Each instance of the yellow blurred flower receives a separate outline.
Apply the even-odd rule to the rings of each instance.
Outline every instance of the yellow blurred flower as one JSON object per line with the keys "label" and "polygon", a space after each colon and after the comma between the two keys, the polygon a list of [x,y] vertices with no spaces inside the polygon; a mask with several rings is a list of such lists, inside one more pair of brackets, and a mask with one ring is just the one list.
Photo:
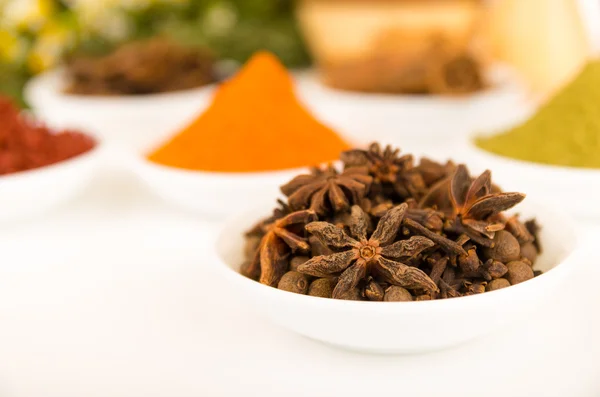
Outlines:
{"label": "yellow blurred flower", "polygon": [[19,63],[23,60],[26,55],[27,49],[27,44],[25,40],[12,32],[7,30],[0,29],[0,62]]}
{"label": "yellow blurred flower", "polygon": [[71,47],[74,43],[75,39],[73,32],[63,26],[53,23],[47,23],[39,33],[37,38],[29,52],[27,60],[27,65],[30,71],[34,73],[38,73],[54,66],[60,61],[62,55],[66,49]]}
{"label": "yellow blurred flower", "polygon": [[55,5],[53,0],[7,0],[3,12],[3,24],[8,27],[19,30],[32,31],[37,31],[42,28],[45,22],[50,18],[54,11]]}

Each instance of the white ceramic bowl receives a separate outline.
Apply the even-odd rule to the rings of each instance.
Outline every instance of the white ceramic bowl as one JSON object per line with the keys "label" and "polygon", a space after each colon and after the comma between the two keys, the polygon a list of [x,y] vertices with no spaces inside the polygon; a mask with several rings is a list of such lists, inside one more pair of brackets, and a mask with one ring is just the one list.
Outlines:
{"label": "white ceramic bowl", "polygon": [[129,154],[130,167],[145,183],[154,193],[168,202],[182,209],[192,211],[213,218],[219,218],[226,217],[245,209],[253,208],[269,199],[281,195],[279,187],[288,182],[297,175],[310,172],[308,168],[303,168],[269,172],[235,173],[206,172],[181,169],[157,164],[148,160],[141,155],[133,155]]}
{"label": "white ceramic bowl", "polygon": [[494,128],[497,124],[502,123],[502,116],[512,109],[526,105],[526,95],[521,82],[506,68],[500,67],[490,72],[491,87],[473,95],[455,98],[432,95],[402,95],[358,93],[328,88],[321,83],[315,74],[310,72],[297,75],[297,93],[317,117],[333,127],[341,131],[354,141],[362,144],[377,141],[394,144],[411,151],[425,147],[430,148],[433,142],[440,146],[464,142],[470,131]]}
{"label": "white ceramic bowl", "polygon": [[238,270],[243,258],[243,233],[260,218],[257,214],[269,214],[268,210],[251,212],[234,218],[225,225],[216,242],[216,259],[211,261],[238,293],[240,302],[247,302],[259,312],[278,325],[310,338],[352,350],[377,353],[417,353],[451,347],[497,330],[499,326],[527,315],[532,315],[548,294],[555,290],[566,280],[569,273],[579,262],[574,254],[577,244],[577,234],[572,222],[558,212],[525,200],[517,209],[525,218],[535,216],[542,226],[541,241],[544,250],[534,268],[547,272],[524,283],[504,289],[473,296],[445,300],[410,302],[361,302],[326,299],[290,293],[266,286],[240,275]]}
{"label": "white ceramic bowl", "polygon": [[43,213],[71,199],[82,191],[92,179],[97,168],[103,150],[101,145],[97,144],[92,150],[68,160],[52,165],[31,170],[0,176],[0,221],[10,221],[23,218],[29,218]]}
{"label": "white ceramic bowl", "polygon": [[175,131],[185,126],[210,103],[214,86],[210,86],[176,92],[138,96],[117,96],[111,97],[71,95],[62,92],[63,84],[61,70],[55,70],[38,76],[32,79],[25,88],[24,95],[38,117],[54,127],[67,127],[80,129],[88,132],[106,143],[124,145],[134,149],[146,147],[152,142],[166,138]]}
{"label": "white ceramic bowl", "polygon": [[548,165],[518,160],[494,154],[479,148],[472,141],[469,148],[470,159],[473,165],[481,170],[486,169],[492,170],[493,180],[505,190],[526,192],[531,196],[549,202],[558,208],[584,220],[596,219],[600,218],[600,170]]}

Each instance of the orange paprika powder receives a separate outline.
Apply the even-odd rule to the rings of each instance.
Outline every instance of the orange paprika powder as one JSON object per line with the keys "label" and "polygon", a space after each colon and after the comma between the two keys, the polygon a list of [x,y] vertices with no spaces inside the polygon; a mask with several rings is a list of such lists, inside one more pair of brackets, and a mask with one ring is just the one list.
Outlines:
{"label": "orange paprika powder", "polygon": [[275,56],[265,51],[254,55],[242,69],[232,78],[219,86],[208,109],[173,138],[148,156],[149,160],[159,164],[186,169],[219,172],[250,172],[279,170],[314,165],[335,160],[341,152],[349,148],[348,144],[332,130],[315,119],[296,98],[292,79],[288,72]]}

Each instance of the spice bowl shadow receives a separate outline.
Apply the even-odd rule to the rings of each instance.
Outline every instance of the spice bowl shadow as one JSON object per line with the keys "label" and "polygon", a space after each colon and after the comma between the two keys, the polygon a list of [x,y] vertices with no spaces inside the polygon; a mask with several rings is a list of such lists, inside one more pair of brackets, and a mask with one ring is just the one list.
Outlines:
{"label": "spice bowl shadow", "polygon": [[268,206],[263,207],[263,211],[254,210],[233,218],[222,227],[215,244],[214,260],[210,261],[226,282],[230,283],[237,292],[240,302],[247,302],[258,314],[267,318],[277,325],[311,339],[346,349],[365,353],[384,354],[418,354],[454,347],[497,330],[502,326],[534,316],[537,309],[544,304],[545,298],[567,281],[570,273],[581,261],[578,257],[578,234],[572,221],[560,212],[526,199],[518,208],[518,212],[527,218],[535,217],[542,226],[540,239],[543,251],[535,265],[543,274],[520,284],[494,291],[466,297],[428,301],[402,302],[377,302],[337,300],[296,294],[263,285],[240,274],[239,269],[243,259],[244,233],[261,218],[258,214],[269,215]]}
{"label": "spice bowl shadow", "polygon": [[232,173],[195,171],[166,166],[149,161],[141,155],[132,155],[130,159],[130,168],[145,184],[150,190],[165,201],[181,209],[191,211],[209,218],[217,219],[229,216],[233,213],[254,207],[270,198],[275,202],[275,198],[280,196],[279,187],[286,183],[299,174],[308,172],[308,168],[298,168],[278,171],[266,172]]}
{"label": "spice bowl shadow", "polygon": [[551,165],[514,159],[489,152],[476,146],[472,138],[469,142],[468,153],[472,165],[478,169],[489,169],[493,170],[494,181],[505,190],[528,192],[530,196],[542,198],[546,201],[581,220],[592,220],[600,218],[600,208],[597,204],[600,200],[600,169],[582,168]]}
{"label": "spice bowl shadow", "polygon": [[91,181],[100,164],[105,148],[98,142],[96,146],[87,152],[55,164],[35,169],[0,176],[0,221],[13,221],[19,219],[29,218],[43,213],[68,201],[84,190]]}

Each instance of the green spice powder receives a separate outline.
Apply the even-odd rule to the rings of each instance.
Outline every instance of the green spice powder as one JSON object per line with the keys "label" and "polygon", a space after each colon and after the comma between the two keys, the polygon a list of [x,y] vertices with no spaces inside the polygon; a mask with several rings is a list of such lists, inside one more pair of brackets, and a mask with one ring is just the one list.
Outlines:
{"label": "green spice powder", "polygon": [[476,139],[477,146],[493,153],[517,159],[547,164],[577,167],[600,168],[600,60],[595,60],[587,65],[578,76],[551,99],[531,118],[522,124],[500,135]]}

